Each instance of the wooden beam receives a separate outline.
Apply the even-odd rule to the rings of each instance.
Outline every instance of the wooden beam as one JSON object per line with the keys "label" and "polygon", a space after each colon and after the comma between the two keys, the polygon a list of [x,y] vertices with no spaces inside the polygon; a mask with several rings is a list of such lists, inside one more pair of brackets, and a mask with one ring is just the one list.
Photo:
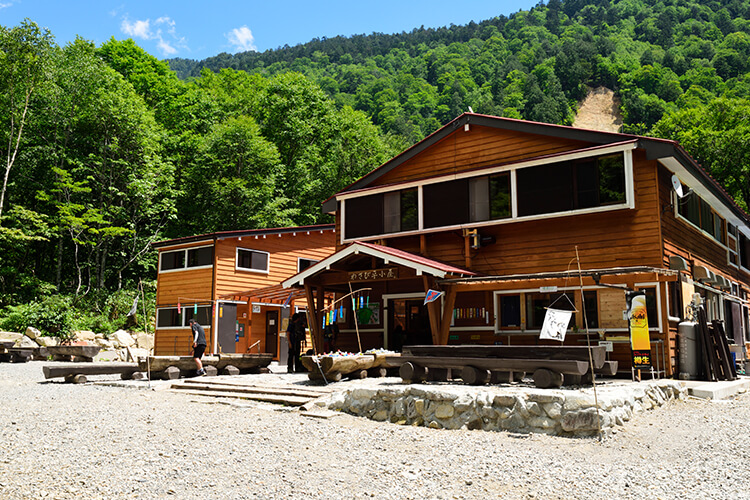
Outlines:
{"label": "wooden beam", "polygon": [[448,345],[450,326],[456,299],[457,292],[455,287],[451,286],[447,287],[442,318],[439,342],[440,345]]}
{"label": "wooden beam", "polygon": [[311,338],[316,352],[323,352],[323,342],[322,321],[323,315],[321,311],[325,306],[325,288],[322,286],[317,286],[317,292],[316,311],[318,311],[316,319],[317,319],[317,329],[316,334],[313,338],[311,330]]}
{"label": "wooden beam", "polygon": [[[428,312],[429,316],[432,341],[434,345],[439,344],[440,338],[440,317],[439,304],[437,300],[427,303]],[[435,280],[432,276],[423,275],[423,285],[426,293],[434,286]]]}

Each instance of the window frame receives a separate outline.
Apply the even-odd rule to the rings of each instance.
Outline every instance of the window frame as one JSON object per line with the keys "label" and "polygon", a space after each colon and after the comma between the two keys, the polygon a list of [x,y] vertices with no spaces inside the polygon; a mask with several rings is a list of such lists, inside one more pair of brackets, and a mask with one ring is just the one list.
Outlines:
{"label": "window frame", "polygon": [[[304,257],[297,257],[297,273],[299,273],[312,266],[321,261]],[[300,265],[302,261],[308,261],[309,265],[304,268],[301,268]]]}
{"label": "window frame", "polygon": [[[510,165],[492,167],[413,181],[356,192],[342,194],[337,197],[341,216],[341,243],[374,240],[391,237],[416,235],[455,230],[476,228],[494,225],[554,218],[635,208],[635,198],[633,164],[633,151],[636,147],[635,142],[599,148],[594,151],[587,151],[565,154],[551,158],[526,161]],[[623,154],[625,198],[622,203],[606,204],[594,207],[536,215],[518,216],[517,173],[520,170],[548,164],[611,156],[615,154]],[[423,187],[454,180],[488,177],[504,173],[509,173],[510,213],[508,217],[483,221],[469,222],[446,226],[426,227],[424,220],[424,208]],[[407,190],[417,187],[418,193],[418,226],[415,230],[390,233],[385,232],[363,236],[348,237],[346,229],[347,214],[347,201],[367,196]]]}
{"label": "window frame", "polygon": [[[215,248],[213,244],[202,245],[171,250],[163,250],[159,251],[158,266],[158,274],[177,272],[189,270],[208,269],[213,268],[215,259]],[[188,252],[201,249],[203,248],[212,248],[212,262],[209,264],[198,266],[188,266],[189,259],[188,258]],[[164,255],[168,253],[176,253],[178,252],[183,252],[183,266],[176,268],[164,270],[162,268],[162,260]]]}
{"label": "window frame", "polygon": [[[235,250],[235,270],[243,272],[251,272],[260,274],[264,274],[268,275],[270,272],[270,253],[268,252],[251,248],[240,247],[238,246]],[[254,252],[256,253],[265,255],[266,269],[264,270],[262,269],[248,268],[240,266],[240,261],[239,259],[240,251]],[[251,264],[252,262],[252,256],[251,258]]]}
{"label": "window frame", "polygon": [[[177,311],[178,307],[174,306],[162,307],[157,307],[156,312],[156,328],[159,330],[182,330],[191,328],[187,321],[193,316],[186,314],[188,310],[192,313],[195,306],[193,303],[189,305],[182,305],[178,313],[180,325],[160,326],[159,321],[163,311]],[[199,316],[202,315],[201,310],[206,310],[208,311],[202,314],[208,316],[209,320],[206,324],[199,322],[205,329],[210,329],[213,318],[213,305],[198,305],[199,312]]]}

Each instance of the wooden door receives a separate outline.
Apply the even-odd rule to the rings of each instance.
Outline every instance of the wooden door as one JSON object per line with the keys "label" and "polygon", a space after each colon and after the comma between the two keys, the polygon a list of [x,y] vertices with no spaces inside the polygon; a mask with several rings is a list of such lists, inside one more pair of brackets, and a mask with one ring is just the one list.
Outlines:
{"label": "wooden door", "polygon": [[266,311],[266,347],[265,352],[273,354],[273,357],[277,357],[278,353],[278,342],[279,320],[279,314],[277,309]]}

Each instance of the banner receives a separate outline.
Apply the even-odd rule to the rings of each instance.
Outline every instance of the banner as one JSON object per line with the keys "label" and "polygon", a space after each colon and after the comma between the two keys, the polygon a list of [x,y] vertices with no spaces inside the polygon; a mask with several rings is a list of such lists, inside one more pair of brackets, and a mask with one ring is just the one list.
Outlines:
{"label": "banner", "polygon": [[566,333],[573,311],[560,310],[548,308],[545,317],[541,332],[540,333],[540,339],[547,339],[551,340],[564,341]]}
{"label": "banner", "polygon": [[646,297],[645,292],[639,291],[626,293],[626,299],[628,307],[628,317],[630,334],[633,368],[649,368],[652,366],[651,359],[651,349],[647,313]]}
{"label": "banner", "polygon": [[430,289],[431,290],[428,290],[425,297],[424,304],[425,305],[438,299],[444,292]]}

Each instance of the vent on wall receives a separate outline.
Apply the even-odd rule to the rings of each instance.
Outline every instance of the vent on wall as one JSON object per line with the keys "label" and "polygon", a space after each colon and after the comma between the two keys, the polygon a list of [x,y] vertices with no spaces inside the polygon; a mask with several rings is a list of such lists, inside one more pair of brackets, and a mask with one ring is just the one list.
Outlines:
{"label": "vent on wall", "polygon": [[700,265],[695,265],[693,274],[695,279],[703,283],[712,285],[717,283],[717,277],[714,273],[704,266]]}
{"label": "vent on wall", "polygon": [[678,256],[669,256],[669,265],[670,269],[674,270],[685,271],[689,271],[689,265],[687,261],[683,258]]}

